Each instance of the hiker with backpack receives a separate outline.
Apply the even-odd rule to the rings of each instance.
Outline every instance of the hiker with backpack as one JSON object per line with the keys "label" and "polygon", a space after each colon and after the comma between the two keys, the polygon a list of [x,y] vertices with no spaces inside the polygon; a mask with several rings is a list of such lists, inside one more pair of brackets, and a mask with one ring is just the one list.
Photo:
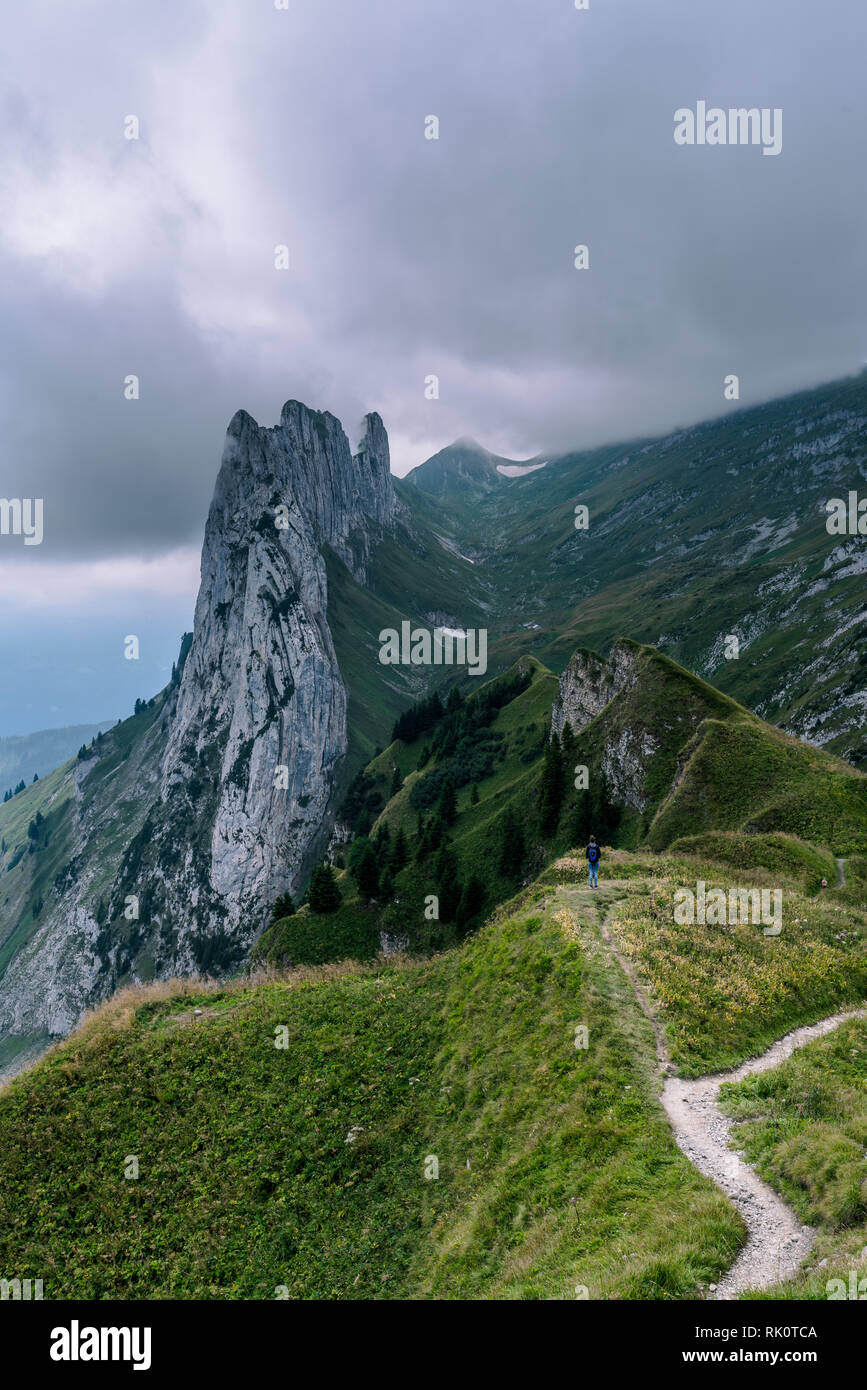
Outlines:
{"label": "hiker with backpack", "polygon": [[592,888],[598,888],[598,867],[600,855],[599,847],[596,842],[595,837],[591,835],[586,851],[589,869],[589,886]]}

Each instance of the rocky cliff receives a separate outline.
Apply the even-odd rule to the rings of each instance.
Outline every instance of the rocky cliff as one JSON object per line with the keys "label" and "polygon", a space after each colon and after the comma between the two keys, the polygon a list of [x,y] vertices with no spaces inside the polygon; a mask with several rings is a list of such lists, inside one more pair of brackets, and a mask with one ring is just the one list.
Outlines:
{"label": "rocky cliff", "polygon": [[567,722],[578,738],[578,758],[604,777],[610,799],[619,807],[643,814],[653,808],[663,789],[667,794],[685,751],[702,722],[713,717],[727,718],[739,711],[739,706],[657,653],[626,639],[615,642],[607,659],[583,648],[575,652],[561,676],[552,712],[552,730],[560,735]]}
{"label": "rocky cliff", "polygon": [[585,728],[629,681],[636,678],[638,649],[631,643],[617,642],[612,650],[610,658],[606,659],[594,652],[580,649],[574,653],[561,676],[552,714],[552,729],[560,735],[567,721],[576,734]]}
{"label": "rocky cliff", "polygon": [[328,589],[324,551],[334,551],[356,582],[365,583],[372,549],[405,515],[391,485],[387,437],[379,415],[369,415],[355,456],[338,420],[293,401],[284,406],[278,426],[263,429],[243,410],[231,420],[205,534],[193,638],[179,680],[149,704],[147,711],[108,734],[80,761],[37,788],[45,827],[44,843],[31,840],[10,870],[0,941],[0,1033],[31,1037],[66,1032],[87,1005],[106,995],[123,980],[229,968],[242,960],[278,892],[297,889],[312,860],[327,844],[336,772],[347,750],[347,697],[328,623]]}

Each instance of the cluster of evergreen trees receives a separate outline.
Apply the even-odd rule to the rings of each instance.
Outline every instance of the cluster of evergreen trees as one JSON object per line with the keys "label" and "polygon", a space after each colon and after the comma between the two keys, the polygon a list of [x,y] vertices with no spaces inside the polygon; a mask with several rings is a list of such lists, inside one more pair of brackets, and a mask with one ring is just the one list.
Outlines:
{"label": "cluster of evergreen trees", "polygon": [[418,761],[418,768],[423,769],[434,754],[438,765],[414,783],[410,797],[410,805],[417,811],[427,811],[437,804],[447,783],[456,788],[483,780],[492,774],[504,741],[502,735],[491,730],[490,726],[502,702],[496,690],[487,697],[484,691],[465,702],[456,690],[451,693],[446,713],[438,726],[431,742],[424,747]]}
{"label": "cluster of evergreen trees", "polygon": [[179,655],[177,662],[173,663],[171,677],[171,685],[176,686],[179,684],[182,672],[193,641],[193,633],[184,633],[182,637]]}
{"label": "cluster of evergreen trees", "polygon": [[313,913],[326,914],[336,911],[341,905],[342,898],[333,867],[327,862],[315,868],[308,888],[307,899]]}
{"label": "cluster of evergreen trees", "polygon": [[[330,863],[326,862],[314,869],[306,895],[306,899],[312,911],[319,914],[327,914],[335,911],[341,906],[342,897],[333,868]],[[290,892],[284,892],[278,896],[272,907],[270,919],[271,926],[284,918],[294,915],[296,908]]]}
{"label": "cluster of evergreen trees", "polygon": [[354,842],[350,849],[348,866],[362,900],[366,903],[389,900],[394,896],[396,875],[409,863],[409,851],[403,829],[399,827],[393,838],[387,825],[381,828],[373,839],[362,838]]}
{"label": "cluster of evergreen trees", "polygon": [[398,717],[392,728],[391,741],[401,740],[408,743],[413,741],[437,723],[446,711],[438,693],[436,692],[429,698],[413,704]]}
{"label": "cluster of evergreen trees", "polygon": [[415,703],[398,717],[392,729],[392,742],[399,739],[406,743],[412,742],[439,723],[445,715],[451,716],[464,711],[470,716],[462,722],[450,718],[444,727],[438,730],[431,750],[449,753],[449,742],[456,746],[461,728],[478,727],[490,724],[498,710],[529,686],[531,679],[529,670],[501,677],[477,692],[467,702],[456,687],[452,689],[444,705],[438,692],[425,700]]}
{"label": "cluster of evergreen trees", "polygon": [[31,852],[47,847],[49,840],[48,823],[38,810],[35,817],[30,822],[28,828],[28,836]]}
{"label": "cluster of evergreen trees", "polygon": [[[456,816],[454,790],[451,786],[434,814],[427,821],[420,817],[414,860],[430,883],[430,891],[438,897],[438,921],[454,924],[461,933],[466,932],[476,923],[486,905],[486,890],[476,875],[461,876],[448,831]],[[386,824],[371,840],[361,835],[352,843],[348,857],[348,868],[361,901],[368,905],[375,903],[384,905],[395,896],[397,875],[411,863],[410,847],[402,826],[393,835]],[[340,908],[342,897],[332,865],[325,863],[313,872],[306,898],[313,913],[328,913]],[[277,901],[272,912],[272,922],[290,914]]]}
{"label": "cluster of evergreen trees", "polygon": [[[477,753],[497,710],[527,687],[530,672],[492,682],[492,688],[465,700],[455,688],[444,705],[437,694],[405,711],[394,725],[394,737],[408,742],[433,728],[435,733],[423,753],[422,763],[437,754],[437,767],[414,783],[410,802],[418,812],[417,831],[411,846],[402,827],[392,834],[386,824],[370,839],[366,832],[386,800],[375,779],[359,772],[349,790],[340,818],[355,822],[356,836],[347,852],[348,868],[362,903],[384,905],[394,898],[396,877],[413,861],[416,880],[438,898],[438,919],[464,934],[479,922],[489,905],[492,890],[469,865],[460,866],[451,833],[458,815],[457,791],[471,782],[470,806],[479,804]],[[621,812],[614,804],[602,769],[590,775],[588,788],[574,787],[579,744],[568,723],[561,734],[546,738],[535,809],[506,804],[495,825],[489,847],[491,868],[507,885],[516,885],[528,871],[533,872],[544,862],[546,841],[559,840],[582,846],[593,833],[601,843],[610,842],[619,827]],[[336,912],[343,898],[332,865],[326,863],[315,869],[306,896],[313,913]],[[273,906],[272,922],[291,914],[295,908],[287,893]],[[403,782],[397,765],[392,770],[390,795],[395,796]]]}
{"label": "cluster of evergreen trees", "polygon": [[[417,865],[428,875],[438,900],[438,917],[441,922],[454,924],[460,934],[465,934],[476,924],[486,906],[487,892],[481,880],[474,872],[462,876],[449,831],[456,818],[457,810],[454,784],[446,779],[436,810],[427,818],[419,814],[414,858]],[[476,803],[478,799],[478,790],[474,787]]]}
{"label": "cluster of evergreen trees", "polygon": [[611,840],[620,823],[621,811],[612,801],[607,779],[601,769],[588,779],[590,786],[572,791],[567,801],[567,793],[573,788],[577,754],[577,740],[571,726],[566,722],[561,737],[554,733],[546,746],[537,802],[540,832],[545,839],[553,838],[563,827],[569,841],[576,845],[585,844],[592,833],[600,844]]}
{"label": "cluster of evergreen trees", "polygon": [[[16,795],[21,791],[25,789],[26,785],[25,781],[23,779],[12,789],[8,789],[5,793],[3,799],[4,803],[9,801],[12,797]],[[33,781],[38,780],[38,776],[35,774]]]}
{"label": "cluster of evergreen trees", "polygon": [[[101,743],[104,737],[103,732],[99,731],[95,737],[91,741],[89,746],[83,744],[78,751],[77,757],[80,761],[88,758],[91,750],[95,748],[97,744]],[[139,713],[138,708],[135,713]],[[122,722],[119,719],[118,723]],[[137,705],[140,703],[137,701]]]}
{"label": "cluster of evergreen trees", "polygon": [[376,780],[362,768],[352,779],[338,813],[338,819],[353,830],[356,835],[366,836],[385,803],[383,793],[376,784]]}

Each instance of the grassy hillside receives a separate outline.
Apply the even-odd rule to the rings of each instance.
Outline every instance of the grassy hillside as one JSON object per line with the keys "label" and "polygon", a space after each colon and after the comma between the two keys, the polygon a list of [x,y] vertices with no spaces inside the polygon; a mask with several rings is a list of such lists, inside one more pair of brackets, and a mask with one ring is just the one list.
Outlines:
{"label": "grassy hillside", "polygon": [[[0,1096],[0,1267],[44,1279],[46,1298],[275,1298],[282,1290],[301,1298],[682,1298],[695,1296],[728,1265],[744,1237],[739,1217],[676,1148],[658,1103],[649,1029],[622,976],[602,949],[589,896],[542,889],[526,893],[459,949],[427,962],[334,968],[225,989],[170,985],[120,996]],[[588,1028],[588,1047],[575,1046],[578,1023]]]}
{"label": "grassy hillside", "polygon": [[[867,993],[867,883],[861,882],[857,906],[829,880],[829,888],[819,889],[813,865],[825,862],[813,847],[792,844],[787,863],[777,837],[742,841],[743,854],[732,864],[731,839],[723,842],[723,864],[707,855],[716,845],[703,841],[700,854],[627,855],[616,851],[607,856],[609,873],[628,877],[629,887],[609,924],[613,937],[634,963],[653,1000],[666,1032],[673,1062],[683,1076],[697,1076],[731,1067],[758,1053],[788,1031],[846,1006],[858,1006]],[[674,893],[685,886],[695,890],[699,879],[710,889],[763,888],[782,891],[782,931],[766,937],[761,924],[685,924],[674,920]]]}
{"label": "grassy hillside", "polygon": [[645,844],[660,852],[680,837],[708,831],[742,829],[746,834],[781,832],[828,847],[842,856],[867,850],[867,777],[837,757],[774,728],[729,697],[655,649],[621,641],[615,647],[636,654],[636,674],[579,736],[579,755],[596,776],[628,736],[628,749],[620,758],[622,780],[629,781],[630,762],[639,774],[646,809],[640,818],[626,810],[618,844]]}
{"label": "grassy hillside", "polygon": [[706,720],[699,729],[688,762],[655,818],[647,839],[652,847],[661,849],[681,835],[738,827],[754,833],[779,831],[833,847],[841,856],[867,849],[867,776],[856,774],[845,764],[750,717],[728,720]]}
{"label": "grassy hillside", "polygon": [[[540,806],[557,678],[533,657],[522,658],[511,671],[476,688],[463,703],[443,712],[426,730],[395,740],[356,777],[344,815],[361,839],[337,855],[338,882],[344,900],[336,912],[313,913],[308,906],[266,930],[254,951],[254,961],[275,965],[373,958],[385,934],[411,952],[447,948],[558,855],[593,831],[617,848],[644,848],[660,853],[674,845],[731,865],[775,869],[814,892],[823,878],[836,883],[834,856],[867,850],[867,778],[837,758],[774,729],[719,691],[652,648],[622,643],[636,657],[633,677],[559,755],[560,805],[546,825]],[[381,874],[378,889],[360,893],[355,868],[368,838]],[[453,818],[441,824],[441,794],[446,780],[454,786]],[[590,791],[575,791],[571,775],[576,761],[589,767]],[[477,888],[474,910],[461,913],[459,898],[473,879]],[[506,853],[510,818],[518,843],[514,856]],[[438,896],[438,920],[425,915],[431,894]],[[485,701],[503,697],[503,702],[484,716]],[[405,847],[402,858],[394,844],[399,835]],[[644,810],[634,808],[636,787]]]}
{"label": "grassy hillside", "polygon": [[[791,835],[713,831],[688,838],[661,854],[604,848],[600,891],[589,891],[580,845],[557,857],[477,928],[423,943],[428,955],[378,957],[379,907],[348,898],[339,912],[316,917],[306,909],[276,924],[271,943],[290,932],[297,968],[218,985],[173,982],[123,991],[0,1095],[0,1265],[22,1277],[41,1277],[49,1298],[349,1298],[686,1299],[700,1297],[732,1262],[746,1235],[738,1214],[677,1148],[662,1110],[651,1028],[601,934],[601,922],[631,960],[664,1028],[674,1063],[685,1076],[740,1062],[795,1025],[863,1000],[867,987],[867,859],[852,857],[846,887],[819,887],[834,858]],[[866,1233],[860,1166],[864,1143],[862,1033],[820,1045],[837,1049],[791,1083],[755,1077],[739,1091],[748,1153],[823,1232],[820,1250],[844,1265]],[[551,694],[551,675],[533,663],[527,683],[478,730],[502,732],[504,753],[452,827],[460,871],[484,854],[487,802],[531,796],[524,779],[540,776],[538,754],[520,771],[528,718]],[[689,927],[673,923],[673,891],[700,879],[712,886],[782,887],[783,931],[768,938],[759,925]],[[299,966],[328,922],[333,953],[354,954],[352,931],[367,913],[367,961]],[[406,782],[376,818],[400,830]],[[411,931],[402,877],[399,871],[393,924]],[[416,741],[457,735],[446,715]],[[408,768],[411,739],[388,751]],[[810,1066],[811,1048],[786,1065]],[[375,775],[394,777],[387,759]]]}

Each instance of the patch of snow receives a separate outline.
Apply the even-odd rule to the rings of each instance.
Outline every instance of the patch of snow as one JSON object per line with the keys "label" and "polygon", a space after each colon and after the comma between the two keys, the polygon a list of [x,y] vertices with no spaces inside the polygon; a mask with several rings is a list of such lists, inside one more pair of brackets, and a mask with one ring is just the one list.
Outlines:
{"label": "patch of snow", "polygon": [[504,476],[511,478],[523,476],[546,466],[548,461],[544,461],[538,464],[522,465],[513,464],[507,465],[497,465],[497,471]]}

